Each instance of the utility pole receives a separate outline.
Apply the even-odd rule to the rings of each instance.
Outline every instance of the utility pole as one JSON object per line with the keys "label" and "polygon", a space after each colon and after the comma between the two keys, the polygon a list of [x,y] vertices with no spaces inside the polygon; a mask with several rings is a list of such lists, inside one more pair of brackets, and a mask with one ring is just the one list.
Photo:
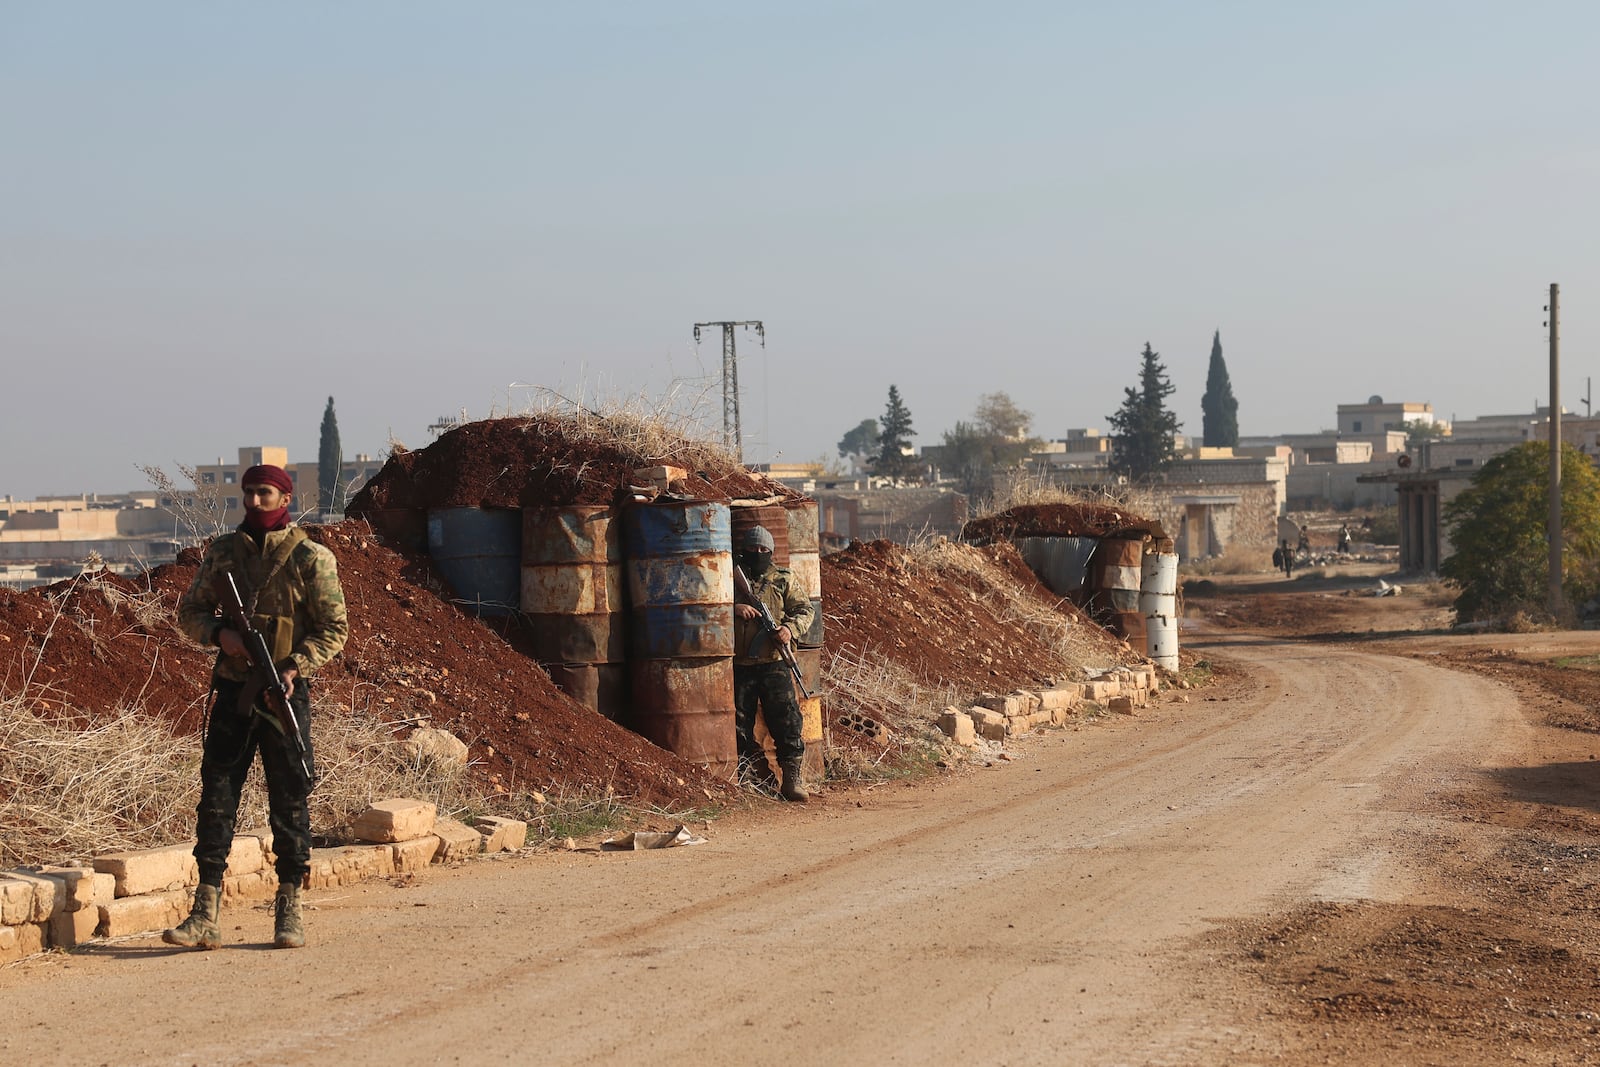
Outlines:
{"label": "utility pole", "polygon": [[735,337],[735,328],[754,328],[764,349],[764,324],[758,320],[703,322],[694,324],[694,340],[699,344],[702,328],[720,327],[723,335],[723,360],[722,373],[723,395],[723,443],[725,448],[743,463]]}
{"label": "utility pole", "polygon": [[1561,500],[1561,409],[1559,399],[1559,290],[1557,283],[1549,286],[1548,320],[1550,392],[1549,413],[1550,468],[1549,483],[1549,514],[1547,528],[1549,543],[1548,611],[1559,619],[1562,602],[1562,556],[1563,538]]}

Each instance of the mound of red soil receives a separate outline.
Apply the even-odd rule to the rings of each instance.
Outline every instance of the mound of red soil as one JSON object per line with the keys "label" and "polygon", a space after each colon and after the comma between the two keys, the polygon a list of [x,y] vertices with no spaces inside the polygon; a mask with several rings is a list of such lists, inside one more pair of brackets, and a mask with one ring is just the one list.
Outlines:
{"label": "mound of red soil", "polygon": [[[557,689],[542,670],[482,623],[442,599],[426,558],[405,556],[381,545],[363,522],[306,528],[336,556],[349,608],[352,634],[342,654],[317,673],[318,707],[332,706],[404,726],[424,720],[463,739],[483,772],[507,787],[562,793],[605,791],[667,806],[729,794],[728,785],[575,702]],[[0,696],[24,693],[92,721],[126,705],[169,720],[178,734],[198,730],[213,654],[179,635],[173,621],[177,601],[192,579],[200,555],[192,551],[137,582],[102,573],[22,593],[0,593]]]}
{"label": "mound of red soil", "polygon": [[178,634],[172,620],[178,594],[168,582],[156,587],[101,570],[44,588],[19,593],[0,590],[0,697],[26,696],[43,708],[76,716],[85,724],[123,708],[135,708],[173,722],[176,730],[198,724],[209,682],[211,655]]}
{"label": "mound of red soil", "polygon": [[[845,550],[822,558],[826,643],[825,660],[867,652],[881,655],[932,686],[952,685],[971,695],[982,689],[997,691],[1046,686],[1079,668],[1017,617],[995,588],[965,569],[935,567],[896,542],[854,542]],[[984,547],[951,543],[949,551],[969,552],[997,566],[1030,608],[1064,617],[1082,633],[1090,648],[1104,653],[1107,661],[1136,662],[1142,659],[1083,615],[1075,606],[1047,591],[1008,541]]]}
{"label": "mound of red soil", "polygon": [[611,504],[626,490],[637,468],[662,464],[684,467],[690,474],[673,490],[698,499],[737,499],[795,495],[791,490],[712,452],[709,447],[680,440],[663,455],[647,455],[630,444],[622,426],[609,434],[604,419],[544,415],[479,421],[456,427],[422,450],[396,452],[349,504],[348,515],[370,517],[383,511],[451,507],[508,507],[598,505]]}
{"label": "mound of red soil", "polygon": [[1158,539],[1167,537],[1159,523],[1113,506],[1062,503],[1018,506],[1001,513],[968,522],[962,531],[962,540],[980,544],[1007,541],[1020,537],[1049,537],[1140,538],[1147,536]]}

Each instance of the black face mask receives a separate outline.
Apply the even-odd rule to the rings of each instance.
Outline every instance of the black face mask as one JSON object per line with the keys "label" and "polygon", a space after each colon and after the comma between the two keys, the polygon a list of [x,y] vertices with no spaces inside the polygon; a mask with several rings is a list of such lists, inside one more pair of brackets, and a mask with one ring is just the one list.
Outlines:
{"label": "black face mask", "polygon": [[757,576],[763,574],[771,567],[772,557],[771,553],[745,552],[740,554],[740,564],[748,576]]}

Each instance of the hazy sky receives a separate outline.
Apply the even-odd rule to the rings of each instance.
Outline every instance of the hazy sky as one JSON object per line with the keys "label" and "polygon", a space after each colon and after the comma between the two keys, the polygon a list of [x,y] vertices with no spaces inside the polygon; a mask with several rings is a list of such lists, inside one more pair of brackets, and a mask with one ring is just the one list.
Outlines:
{"label": "hazy sky", "polygon": [[1563,286],[1563,402],[1581,413],[1600,290],[1600,4],[1572,3],[763,3],[757,2],[193,3],[0,2],[0,495],[125,490],[145,485],[133,463],[208,462],[248,444],[286,444],[295,460],[314,460],[323,403],[334,395],[346,454],[425,444],[435,415],[524,409],[540,386],[587,397],[697,397],[720,428],[720,340],[692,343],[695,320],[764,319],[769,343],[741,342],[746,459],[812,460],[899,388],[927,445],[991,391],[1009,392],[1046,438],[1105,421],[1135,377],[1146,340],[1164,356],[1185,430],[1197,434],[1212,330],[1220,328],[1245,435],[1332,427],[1337,402],[1430,401],[1442,417],[1527,410],[1548,396],[1543,307],[1549,282]]}

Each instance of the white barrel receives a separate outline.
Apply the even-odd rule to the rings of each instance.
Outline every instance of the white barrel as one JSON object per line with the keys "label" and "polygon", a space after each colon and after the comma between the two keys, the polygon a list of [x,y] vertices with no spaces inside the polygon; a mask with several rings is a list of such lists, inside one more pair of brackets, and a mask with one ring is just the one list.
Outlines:
{"label": "white barrel", "polygon": [[1179,669],[1177,624],[1174,616],[1155,614],[1146,616],[1146,655],[1159,666],[1167,670],[1175,672]]}
{"label": "white barrel", "polygon": [[1138,607],[1139,613],[1147,617],[1162,615],[1170,618],[1176,616],[1176,594],[1141,591],[1138,598]]}
{"label": "white barrel", "polygon": [[1153,553],[1144,556],[1141,566],[1141,577],[1140,588],[1142,593],[1175,594],[1177,589],[1178,555],[1169,553]]}

